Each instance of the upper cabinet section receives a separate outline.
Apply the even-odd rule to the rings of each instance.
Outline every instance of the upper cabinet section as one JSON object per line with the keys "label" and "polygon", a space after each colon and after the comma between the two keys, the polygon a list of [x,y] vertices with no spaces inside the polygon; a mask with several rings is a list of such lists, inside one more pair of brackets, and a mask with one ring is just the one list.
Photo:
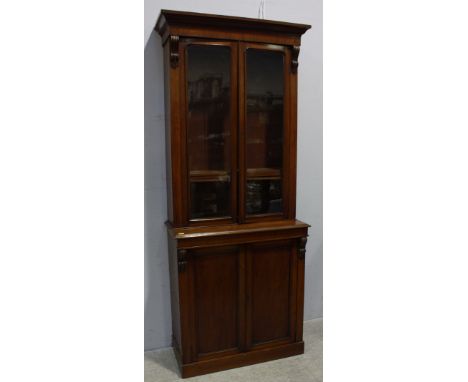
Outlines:
{"label": "upper cabinet section", "polygon": [[311,26],[272,21],[162,10],[156,28],[162,37],[165,59],[166,149],[169,221],[176,227],[246,223],[295,218],[296,168],[296,112],[298,55],[301,35]]}

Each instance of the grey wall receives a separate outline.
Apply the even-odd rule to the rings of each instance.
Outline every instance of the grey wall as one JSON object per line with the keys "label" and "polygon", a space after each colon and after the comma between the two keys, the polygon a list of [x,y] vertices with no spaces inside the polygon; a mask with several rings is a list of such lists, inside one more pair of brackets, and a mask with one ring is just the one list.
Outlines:
{"label": "grey wall", "polygon": [[[167,245],[164,223],[166,219],[164,101],[162,48],[159,35],[152,31],[161,8],[248,17],[257,17],[259,1],[250,1],[244,0],[232,2],[201,0],[196,1],[178,0],[145,0],[145,191],[145,350],[171,346],[171,329]],[[310,24],[314,27],[303,36],[299,62],[298,144],[297,218],[310,224],[309,239],[307,244],[305,294],[305,320],[322,316],[322,133],[322,0],[299,0],[281,1],[267,0],[265,18],[269,19]]]}

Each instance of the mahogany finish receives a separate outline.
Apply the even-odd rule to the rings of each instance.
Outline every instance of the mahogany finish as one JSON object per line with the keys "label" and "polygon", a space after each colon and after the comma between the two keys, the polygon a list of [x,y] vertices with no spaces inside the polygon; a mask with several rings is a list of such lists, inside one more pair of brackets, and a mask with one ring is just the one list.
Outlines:
{"label": "mahogany finish", "polygon": [[296,220],[297,73],[301,36],[311,26],[273,21],[162,10],[155,29],[161,34],[164,49],[167,183],[168,193],[168,239],[174,350],[183,378],[304,353],[304,344],[302,339],[305,249],[309,225]]}
{"label": "mahogany finish", "polygon": [[250,312],[249,319],[251,326],[249,342],[252,347],[285,339],[290,342],[295,323],[289,319],[292,312],[287,309],[288,306],[294,311],[296,301],[292,301],[291,291],[295,290],[294,280],[295,272],[291,271],[296,268],[291,264],[296,258],[293,253],[295,249],[290,241],[284,242],[273,242],[256,244],[249,246],[250,257],[249,272],[249,289],[251,296],[249,308]]}

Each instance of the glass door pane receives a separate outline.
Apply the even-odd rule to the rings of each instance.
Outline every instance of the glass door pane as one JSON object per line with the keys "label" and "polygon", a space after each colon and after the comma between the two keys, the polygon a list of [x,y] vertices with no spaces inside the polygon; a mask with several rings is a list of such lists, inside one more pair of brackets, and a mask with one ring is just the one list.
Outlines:
{"label": "glass door pane", "polygon": [[231,149],[231,86],[231,47],[223,45],[188,45],[186,50],[187,134],[188,167],[189,177],[189,219],[200,219],[232,216],[231,205]]}
{"label": "glass door pane", "polygon": [[284,55],[283,51],[249,48],[246,51],[246,79],[245,86],[246,98],[245,102],[246,118],[245,126],[246,148],[245,156],[246,168],[246,185],[245,206],[247,215],[271,214],[282,213],[283,207],[282,173],[283,163],[284,109]]}

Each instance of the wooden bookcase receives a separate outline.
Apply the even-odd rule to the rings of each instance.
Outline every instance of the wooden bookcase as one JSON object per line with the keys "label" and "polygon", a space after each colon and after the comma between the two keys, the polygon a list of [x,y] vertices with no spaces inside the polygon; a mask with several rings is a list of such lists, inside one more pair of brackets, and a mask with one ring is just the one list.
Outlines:
{"label": "wooden bookcase", "polygon": [[308,225],[295,219],[296,194],[297,74],[300,38],[311,26],[281,22],[162,10],[156,26],[164,46],[165,68],[166,139],[168,203],[168,231],[173,332],[173,345],[183,378],[303,353],[304,345],[302,338],[303,316],[304,261]]}

